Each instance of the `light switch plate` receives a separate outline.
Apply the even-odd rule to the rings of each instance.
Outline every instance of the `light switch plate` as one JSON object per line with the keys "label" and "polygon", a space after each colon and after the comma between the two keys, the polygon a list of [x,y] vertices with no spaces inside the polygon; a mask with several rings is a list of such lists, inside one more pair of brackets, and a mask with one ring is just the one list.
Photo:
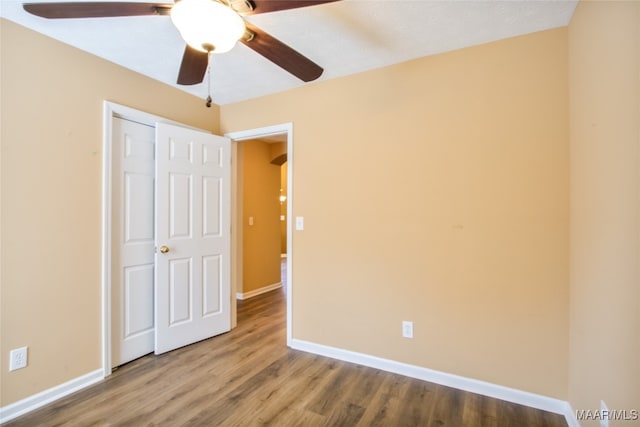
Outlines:
{"label": "light switch plate", "polygon": [[297,215],[295,224],[296,226],[296,230],[304,230],[304,217],[300,216],[298,216]]}
{"label": "light switch plate", "polygon": [[402,336],[405,338],[413,338],[413,322],[411,321],[402,321]]}

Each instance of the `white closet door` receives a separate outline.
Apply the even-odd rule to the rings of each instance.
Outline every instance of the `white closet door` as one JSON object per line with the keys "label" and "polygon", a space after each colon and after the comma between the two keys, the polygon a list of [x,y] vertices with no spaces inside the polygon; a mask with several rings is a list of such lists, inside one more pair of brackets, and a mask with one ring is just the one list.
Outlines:
{"label": "white closet door", "polygon": [[230,304],[230,139],[163,123],[158,123],[156,127],[156,236],[155,353],[159,354],[230,330],[231,319]]}
{"label": "white closet door", "polygon": [[112,314],[111,341],[112,347],[111,365],[115,367],[154,351],[154,189],[154,171],[155,131],[153,127],[113,117],[113,148],[112,216],[113,220],[112,249],[112,284],[111,288]]}

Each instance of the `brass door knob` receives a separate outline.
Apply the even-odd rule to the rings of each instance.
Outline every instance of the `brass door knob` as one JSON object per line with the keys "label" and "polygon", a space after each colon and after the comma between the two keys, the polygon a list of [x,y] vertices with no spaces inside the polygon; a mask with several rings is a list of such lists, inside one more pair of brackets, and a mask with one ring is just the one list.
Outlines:
{"label": "brass door knob", "polygon": [[170,250],[168,246],[163,245],[163,246],[160,247],[160,252],[164,254],[168,253]]}

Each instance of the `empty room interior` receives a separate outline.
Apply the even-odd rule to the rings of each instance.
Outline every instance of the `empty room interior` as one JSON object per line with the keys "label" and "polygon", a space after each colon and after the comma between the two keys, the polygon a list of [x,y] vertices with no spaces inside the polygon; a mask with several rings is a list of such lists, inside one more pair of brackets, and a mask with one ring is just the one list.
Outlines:
{"label": "empty room interior", "polygon": [[[0,422],[17,422],[78,393],[94,392],[128,376],[116,370],[112,375],[109,330],[111,300],[105,284],[108,279],[105,250],[113,243],[105,229],[117,209],[110,209],[109,172],[111,118],[138,112],[222,137],[230,178],[214,190],[222,192],[220,230],[229,249],[208,268],[224,265],[226,273],[219,272],[222,302],[205,294],[203,303],[219,306],[225,330],[218,338],[238,359],[254,360],[238,342],[267,331],[258,317],[243,322],[256,303],[279,294],[277,315],[265,306],[265,319],[278,319],[277,339],[267,342],[259,359],[268,359],[270,350],[292,360],[292,367],[313,356],[315,363],[346,363],[384,379],[374,404],[382,405],[393,374],[560,415],[569,426],[637,426],[640,407],[640,1],[440,2],[342,0],[289,12],[264,13],[265,21],[243,18],[278,36],[278,25],[299,25],[300,45],[314,37],[313,23],[331,21],[328,32],[344,31],[345,49],[350,40],[375,47],[351,51],[344,73],[333,75],[330,58],[340,54],[340,42],[327,48],[324,75],[304,84],[275,66],[272,78],[255,76],[251,63],[232,75],[216,71],[239,59],[264,60],[240,43],[227,53],[212,55],[207,81],[186,88],[175,85],[181,49],[166,82],[162,73],[154,74],[153,61],[134,70],[30,28],[9,12],[11,1],[0,4]],[[351,11],[393,4],[398,9],[430,3],[434,14],[452,3],[460,6],[462,19],[485,7],[521,5],[521,20],[533,21],[534,8],[544,4],[563,4],[570,11],[562,24],[453,48],[457,32],[442,37],[442,51],[359,70],[355,65],[378,53],[393,56],[395,46],[384,39],[384,30],[367,24],[368,14]],[[216,384],[216,370],[197,363],[182,346],[161,356],[153,356],[153,332],[146,360],[203,368],[202,381]],[[359,418],[311,418],[289,425],[374,425],[364,405]],[[221,425],[255,425],[260,412],[240,418],[231,404],[222,418],[207,418]],[[152,17],[111,18],[114,37],[127,37],[120,23]],[[255,233],[268,233],[273,244],[253,247]],[[336,400],[347,386],[334,375]],[[406,23],[442,24],[426,16]],[[248,398],[260,403],[265,397],[248,391]],[[306,394],[303,386],[291,387],[300,398]],[[485,22],[478,28],[500,27],[503,23]],[[281,254],[288,264],[281,279]],[[148,223],[153,225],[153,191]],[[25,359],[13,351],[26,348]],[[204,103],[208,94],[214,99],[209,107]]]}

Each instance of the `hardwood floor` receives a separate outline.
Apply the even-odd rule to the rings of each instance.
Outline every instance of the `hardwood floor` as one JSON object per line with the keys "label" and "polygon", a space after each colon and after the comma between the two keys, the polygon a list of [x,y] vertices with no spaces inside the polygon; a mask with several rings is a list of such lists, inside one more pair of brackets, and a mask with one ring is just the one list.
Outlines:
{"label": "hardwood floor", "polygon": [[501,426],[567,426],[562,416],[369,368],[288,349],[285,340],[285,298],[282,290],[276,290],[238,303],[238,327],[229,333],[159,356],[149,355],[124,365],[104,381],[10,422],[6,426],[259,426]]}

